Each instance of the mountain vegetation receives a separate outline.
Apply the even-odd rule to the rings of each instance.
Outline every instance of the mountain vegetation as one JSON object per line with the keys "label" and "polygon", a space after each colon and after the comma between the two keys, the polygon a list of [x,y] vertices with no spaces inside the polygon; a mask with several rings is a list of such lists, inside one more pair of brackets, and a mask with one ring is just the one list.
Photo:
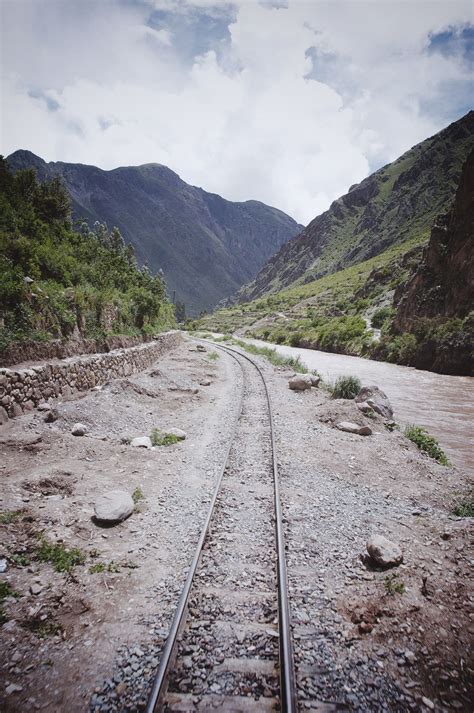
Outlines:
{"label": "mountain vegetation", "polygon": [[[472,253],[474,198],[472,156],[464,163],[474,145],[474,111],[416,147],[389,166],[376,173],[333,204],[327,212],[315,220],[298,236],[287,243],[259,274],[254,282],[240,292],[241,303],[216,312],[199,320],[198,327],[210,331],[233,332],[277,343],[370,357],[448,373],[469,374],[472,366],[473,313]],[[313,272],[323,268],[328,273],[311,281]],[[277,291],[277,286],[295,278],[287,288]],[[359,259],[366,253],[373,254],[366,259]],[[247,295],[259,295],[248,302]],[[352,204],[354,194],[361,198]],[[347,260],[348,266],[336,269]],[[390,247],[381,250],[386,241]],[[326,260],[331,254],[336,261]]]}
{"label": "mountain vegetation", "polygon": [[20,170],[14,175],[5,160],[0,157],[0,325],[0,353],[13,343],[33,340],[46,341],[56,338],[67,339],[74,335],[89,338],[100,338],[107,334],[136,335],[155,332],[174,324],[174,310],[167,300],[165,283],[160,276],[153,277],[147,269],[138,267],[131,244],[126,246],[118,229],[108,230],[105,224],[97,222],[91,229],[84,223],[74,230],[70,218],[70,201],[67,189],[59,177],[40,183],[33,169]]}
{"label": "mountain vegetation", "polygon": [[90,227],[97,221],[118,226],[126,243],[133,246],[139,264],[148,264],[152,274],[162,269],[170,294],[179,305],[179,318],[184,318],[184,307],[191,316],[210,309],[220,301],[228,297],[253,278],[268,259],[289,239],[301,231],[302,226],[282,212],[257,201],[231,202],[186,183],[174,172],[162,165],[150,164],[105,171],[93,166],[65,163],[47,163],[31,152],[21,150],[8,157],[8,162],[14,171],[34,167],[41,182],[59,176],[64,180],[72,199],[72,213],[75,220],[86,221]]}

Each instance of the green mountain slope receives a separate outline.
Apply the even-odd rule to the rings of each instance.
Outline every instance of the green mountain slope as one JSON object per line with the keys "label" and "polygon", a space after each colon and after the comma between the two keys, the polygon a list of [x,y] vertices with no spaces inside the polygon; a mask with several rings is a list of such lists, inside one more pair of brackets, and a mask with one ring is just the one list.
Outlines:
{"label": "green mountain slope", "polygon": [[185,303],[189,313],[197,314],[236,292],[242,285],[252,279],[268,259],[289,239],[303,228],[281,211],[256,201],[235,203],[187,184],[169,168],[156,164],[119,168],[109,171],[81,164],[47,163],[29,151],[18,151],[8,157],[9,165],[15,170],[34,166],[41,181],[59,175],[64,179],[72,198],[73,216],[77,219],[84,218],[91,226],[98,220],[119,228],[126,242],[133,244],[139,264],[147,262],[153,274],[162,269],[171,295],[176,291],[176,299]]}
{"label": "green mountain slope", "polygon": [[348,193],[335,201],[327,211],[314,219],[302,232],[287,243],[268,262],[253,281],[239,292],[236,298],[240,301],[248,301],[269,293],[274,293],[294,283],[305,283],[361,262],[382,253],[390,246],[421,237],[430,228],[436,216],[447,209],[453,199],[459,180],[463,163],[474,144],[474,111],[465,116],[442,131],[411,149],[394,162],[382,168],[357,185],[351,187]]}

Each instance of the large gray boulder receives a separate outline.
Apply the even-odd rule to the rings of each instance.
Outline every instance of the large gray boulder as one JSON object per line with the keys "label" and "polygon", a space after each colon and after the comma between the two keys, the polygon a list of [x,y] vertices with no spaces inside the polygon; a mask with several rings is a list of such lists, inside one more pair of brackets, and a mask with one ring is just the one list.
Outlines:
{"label": "large gray boulder", "polygon": [[126,491],[118,490],[112,490],[98,497],[95,503],[94,509],[95,513],[95,518],[99,521],[110,524],[118,523],[124,520],[131,515],[134,509],[134,503],[132,497]]}
{"label": "large gray boulder", "polygon": [[309,389],[311,389],[312,385],[312,381],[310,376],[305,374],[298,374],[289,379],[288,385],[291,390],[299,391],[303,391]]}
{"label": "large gray boulder", "polygon": [[362,387],[355,399],[355,403],[364,403],[371,407],[375,411],[387,419],[391,419],[393,416],[393,409],[389,400],[385,393],[376,386],[374,385]]}
{"label": "large gray boulder", "polygon": [[170,435],[174,436],[179,440],[185,440],[186,438],[186,432],[181,429],[172,427],[174,428],[170,428],[165,431],[165,435]]}
{"label": "large gray boulder", "polygon": [[373,563],[381,567],[386,568],[397,566],[403,562],[403,555],[402,550],[398,544],[393,542],[381,535],[373,534],[368,540],[366,545],[367,551]]}

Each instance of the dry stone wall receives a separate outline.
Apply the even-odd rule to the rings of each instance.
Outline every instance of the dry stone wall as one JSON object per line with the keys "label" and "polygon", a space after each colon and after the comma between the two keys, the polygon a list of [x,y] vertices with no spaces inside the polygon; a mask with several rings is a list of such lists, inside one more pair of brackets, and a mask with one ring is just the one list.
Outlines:
{"label": "dry stone wall", "polygon": [[153,341],[125,349],[119,349],[106,353],[79,356],[17,370],[4,368],[0,368],[0,423],[34,409],[38,404],[51,398],[69,398],[79,391],[85,391],[114,379],[130,375],[148,368],[164,353],[179,343],[182,337],[179,331],[171,331],[158,336]]}

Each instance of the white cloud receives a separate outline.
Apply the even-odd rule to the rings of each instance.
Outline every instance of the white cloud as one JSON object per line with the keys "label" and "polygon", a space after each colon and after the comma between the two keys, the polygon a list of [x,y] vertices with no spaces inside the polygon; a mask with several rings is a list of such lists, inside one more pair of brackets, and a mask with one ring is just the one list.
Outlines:
{"label": "white cloud", "polygon": [[[445,125],[445,115],[423,114],[423,102],[436,102],[441,87],[469,78],[459,57],[426,52],[431,33],[470,22],[470,3],[458,2],[392,2],[386,0],[375,2],[292,2],[283,9],[256,2],[215,3],[208,0],[150,0],[149,4],[128,2],[64,3],[54,0],[16,3],[4,0],[4,70],[1,139],[3,153],[26,147],[47,159],[92,163],[105,168],[157,161],[177,171],[185,180],[234,200],[259,199],[282,209],[306,223],[355,182],[367,175],[371,166],[386,162]],[[225,39],[210,24],[206,26],[208,50],[185,62],[175,36],[176,12],[188,28],[211,12],[213,22],[229,25]]]}

